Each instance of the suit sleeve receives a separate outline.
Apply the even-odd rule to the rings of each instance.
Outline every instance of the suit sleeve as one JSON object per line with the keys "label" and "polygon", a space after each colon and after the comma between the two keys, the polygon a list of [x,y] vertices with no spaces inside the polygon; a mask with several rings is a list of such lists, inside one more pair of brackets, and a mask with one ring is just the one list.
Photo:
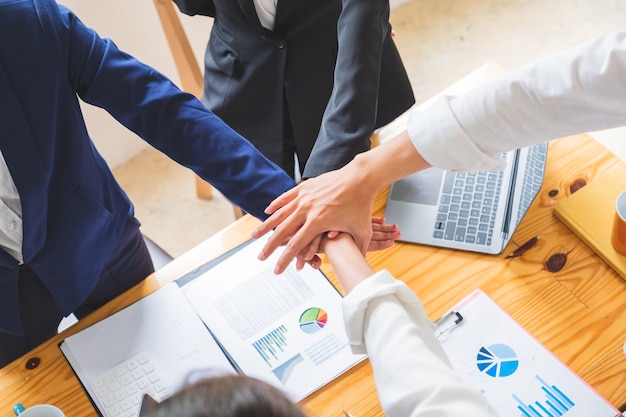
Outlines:
{"label": "suit sleeve", "polygon": [[191,169],[211,184],[233,202],[258,218],[265,218],[264,209],[272,200],[296,184],[283,171],[259,153],[252,144],[235,132],[191,95],[181,91],[167,78],[152,68],[143,64],[117,48],[112,41],[100,38],[93,30],[87,28],[69,10],[61,8],[66,30],[60,35],[66,38],[69,79],[78,95],[86,102],[105,109],[117,120],[153,146],[179,163]]}
{"label": "suit sleeve", "polygon": [[385,0],[343,0],[342,4],[343,8],[338,22],[339,49],[334,77],[334,87],[322,120],[321,129],[304,171],[304,177],[313,177],[328,171],[339,168],[347,163],[357,154],[370,149],[370,136],[374,129],[376,114],[382,51],[385,38],[390,33],[389,18],[389,2]]}
{"label": "suit sleeve", "polygon": [[201,15],[215,17],[215,6],[212,0],[173,0],[174,2],[182,13],[192,16],[195,15]]}

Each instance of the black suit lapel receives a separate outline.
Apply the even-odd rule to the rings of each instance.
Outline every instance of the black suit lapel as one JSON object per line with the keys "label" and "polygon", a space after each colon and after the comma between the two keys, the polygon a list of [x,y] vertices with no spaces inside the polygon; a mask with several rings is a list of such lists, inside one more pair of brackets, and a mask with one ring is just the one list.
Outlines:
{"label": "black suit lapel", "polygon": [[[275,28],[278,28],[279,26],[289,14],[290,11],[293,7],[296,2],[288,0],[278,0],[277,7],[275,22]],[[369,0],[364,0],[367,1]]]}
{"label": "black suit lapel", "polygon": [[260,33],[264,33],[264,29],[260,22],[254,5],[253,0],[237,0],[239,4],[244,15],[252,28]]}

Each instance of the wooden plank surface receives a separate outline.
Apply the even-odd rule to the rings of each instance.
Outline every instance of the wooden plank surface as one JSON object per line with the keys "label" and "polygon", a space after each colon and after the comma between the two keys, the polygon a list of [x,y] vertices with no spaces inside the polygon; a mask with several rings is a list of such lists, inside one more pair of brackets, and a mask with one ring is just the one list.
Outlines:
{"label": "wooden plank surface", "polygon": [[[582,135],[552,142],[549,147],[546,178],[539,195],[513,237],[514,242],[521,244],[534,236],[541,235],[539,243],[519,257],[507,260],[506,255],[517,247],[512,242],[501,255],[486,255],[401,243],[385,251],[368,254],[368,259],[376,269],[387,269],[410,286],[422,300],[430,317],[434,320],[475,288],[481,288],[536,338],[616,406],[621,406],[626,400],[626,358],[622,349],[626,332],[626,282],[611,270],[587,247],[552,215],[552,207],[572,192],[569,187],[583,179],[588,183],[620,161],[590,137]],[[9,415],[12,404],[19,401],[28,404],[48,402],[59,406],[67,415],[78,417],[95,415],[94,410],[57,346],[66,336],[107,316],[155,290],[161,285],[189,272],[249,238],[249,233],[259,222],[249,216],[243,218],[160,270],[143,282],[71,328],[0,371],[0,415]],[[341,416],[341,409],[346,408],[359,417],[382,416],[369,363],[365,361],[305,400],[302,405],[313,415]],[[547,270],[545,263],[553,254],[566,254],[566,262],[560,271]],[[388,190],[382,190],[375,204],[375,214],[382,214]],[[326,262],[322,268],[335,284],[336,278]],[[34,357],[41,362],[36,368],[28,369]]]}

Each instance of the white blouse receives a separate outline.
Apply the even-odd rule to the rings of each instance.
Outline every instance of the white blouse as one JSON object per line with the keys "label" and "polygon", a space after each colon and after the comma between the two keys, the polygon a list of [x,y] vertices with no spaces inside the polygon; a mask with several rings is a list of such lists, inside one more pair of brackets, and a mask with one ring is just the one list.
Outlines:
{"label": "white blouse", "polygon": [[352,349],[356,353],[367,353],[373,369],[381,405],[388,417],[497,417],[485,398],[476,389],[469,387],[453,369],[443,349],[434,335],[434,325],[427,317],[419,299],[404,283],[395,279],[388,271],[380,271],[355,287],[342,301],[347,333]]}
{"label": "white blouse", "polygon": [[263,27],[269,30],[273,30],[274,27],[277,4],[278,0],[254,0],[254,5],[259,19]]}
{"label": "white blouse", "polygon": [[22,249],[23,239],[22,216],[21,200],[18,192],[5,160],[0,151],[0,247],[20,262],[23,262]]}
{"label": "white blouse", "polygon": [[456,171],[501,169],[504,162],[492,156],[502,152],[565,136],[626,125],[626,32],[610,33],[572,49],[537,61],[457,97],[443,97],[425,111],[414,110],[410,115],[407,130],[415,147],[430,164],[443,169]]}

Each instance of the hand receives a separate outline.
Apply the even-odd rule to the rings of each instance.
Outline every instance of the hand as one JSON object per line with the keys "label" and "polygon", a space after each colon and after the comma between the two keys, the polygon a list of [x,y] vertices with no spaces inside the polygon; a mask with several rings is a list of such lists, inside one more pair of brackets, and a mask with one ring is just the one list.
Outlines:
{"label": "hand", "polygon": [[[281,273],[296,256],[308,250],[309,255],[313,250],[309,246],[317,237],[328,231],[342,231],[351,235],[363,254],[369,246],[373,234],[371,215],[373,203],[379,188],[367,185],[364,174],[367,170],[360,170],[352,163],[345,167],[307,180],[275,199],[266,209],[266,213],[271,214],[267,220],[253,231],[252,236],[258,238],[275,228],[274,232],[258,257],[263,260],[270,256],[281,244],[286,243],[285,249],[278,260],[274,273]],[[380,243],[384,246],[389,243]]]}
{"label": "hand", "polygon": [[367,248],[367,252],[377,251],[387,249],[391,247],[397,239],[401,238],[401,232],[397,224],[385,224],[385,217],[372,217],[372,237]]}
{"label": "hand", "polygon": [[333,239],[323,238],[321,242],[321,249],[323,249],[332,267],[335,272],[346,295],[358,284],[374,274],[374,271],[368,263],[351,237],[345,233],[341,233]]}
{"label": "hand", "polygon": [[[387,249],[391,247],[395,241],[401,237],[401,232],[396,224],[385,224],[385,217],[372,217],[372,237],[369,243],[367,250],[369,252],[377,251]],[[301,270],[306,262],[317,270],[321,265],[321,259],[315,254],[320,253],[324,253],[321,243],[326,241],[335,239],[340,233],[332,231],[317,237],[297,256],[296,268]]]}

